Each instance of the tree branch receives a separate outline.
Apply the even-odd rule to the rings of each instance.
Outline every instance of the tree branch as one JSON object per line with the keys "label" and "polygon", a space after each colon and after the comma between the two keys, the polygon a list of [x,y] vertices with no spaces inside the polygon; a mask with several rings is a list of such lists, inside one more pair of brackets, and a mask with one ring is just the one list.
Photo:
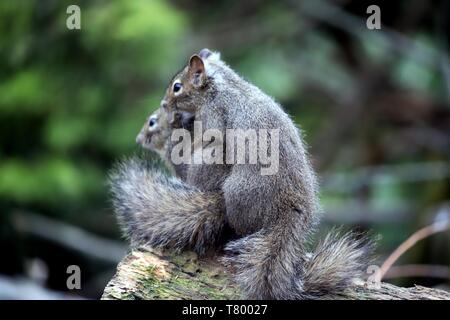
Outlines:
{"label": "tree branch", "polygon": [[[116,274],[105,289],[102,299],[239,299],[239,292],[236,286],[228,277],[221,265],[217,263],[217,259],[199,260],[195,254],[189,252],[180,254],[162,253],[149,248],[141,247],[130,252],[119,265]],[[428,299],[439,299],[450,300],[450,293],[440,290],[417,286],[410,288],[402,288],[382,282],[379,287],[371,286],[361,280],[349,290],[331,298],[341,299],[386,300],[401,299],[405,300]]]}

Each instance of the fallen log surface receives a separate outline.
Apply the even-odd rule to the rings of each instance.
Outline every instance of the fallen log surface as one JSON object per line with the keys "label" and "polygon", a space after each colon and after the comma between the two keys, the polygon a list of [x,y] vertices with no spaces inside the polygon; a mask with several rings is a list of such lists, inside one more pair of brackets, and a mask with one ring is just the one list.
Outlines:
{"label": "fallen log surface", "polygon": [[[215,259],[199,260],[195,254],[190,252],[178,254],[163,253],[159,251],[144,247],[140,247],[127,254],[117,267],[117,272],[107,285],[101,299],[198,299],[239,299],[239,291],[229,278],[222,267]],[[418,286],[407,288],[399,287],[386,283],[382,283],[377,287],[368,285],[362,281],[348,290],[333,298],[339,299],[364,300],[421,300],[436,299],[450,300],[450,293],[442,290]]]}

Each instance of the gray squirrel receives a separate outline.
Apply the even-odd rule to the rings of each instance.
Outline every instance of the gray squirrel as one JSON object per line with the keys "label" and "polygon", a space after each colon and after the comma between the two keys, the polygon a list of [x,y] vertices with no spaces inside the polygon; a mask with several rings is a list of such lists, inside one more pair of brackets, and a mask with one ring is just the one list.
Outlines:
{"label": "gray squirrel", "polygon": [[166,166],[172,174],[181,178],[185,176],[186,166],[183,164],[176,165],[170,161],[171,145],[170,137],[172,132],[172,128],[168,121],[166,112],[160,108],[159,108],[151,114],[146,120],[141,130],[136,138],[136,143],[142,146],[142,148],[152,151],[160,156]]}
{"label": "gray squirrel", "polygon": [[171,131],[167,119],[166,114],[163,110],[158,108],[157,110],[150,115],[141,130],[136,139],[136,142],[144,148],[155,152],[159,155],[165,160],[166,158],[166,151],[168,147]]}
{"label": "gray squirrel", "polygon": [[[318,185],[299,130],[278,103],[258,88],[243,79],[220,59],[220,55],[205,48],[191,57],[187,65],[171,80],[158,112],[165,113],[168,137],[174,128],[187,128],[192,133],[192,121],[202,123],[202,130],[215,129],[224,133],[224,140],[215,143],[226,143],[226,129],[279,129],[279,163],[277,174],[261,175],[262,163],[228,164],[186,164],[184,175],[166,176],[143,160],[133,159],[120,163],[111,175],[111,186],[115,211],[125,235],[135,244],[146,243],[154,247],[178,250],[194,250],[200,255],[224,249],[223,263],[230,268],[246,299],[323,299],[337,297],[352,284],[354,279],[363,277],[370,258],[374,242],[367,237],[333,230],[310,252],[308,244],[319,218]],[[164,145],[163,159],[170,162],[173,143],[169,137]],[[137,142],[145,147],[146,135],[153,134],[144,128]],[[229,229],[233,237],[230,241]]]}

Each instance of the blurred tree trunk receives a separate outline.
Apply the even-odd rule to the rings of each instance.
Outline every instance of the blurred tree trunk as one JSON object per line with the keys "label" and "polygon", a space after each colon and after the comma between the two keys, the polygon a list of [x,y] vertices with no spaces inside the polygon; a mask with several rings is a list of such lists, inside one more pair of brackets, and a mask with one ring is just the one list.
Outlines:
{"label": "blurred tree trunk", "polygon": [[[198,260],[195,254],[190,252],[179,254],[167,254],[152,249],[141,247],[130,252],[119,265],[116,273],[105,289],[102,299],[239,299],[239,293],[236,286],[229,280],[220,264],[215,259],[203,260]],[[397,299],[411,300],[422,299],[441,299],[450,300],[450,293],[440,290],[418,286],[410,288],[401,288],[383,282],[379,288],[369,288],[366,284],[361,283],[333,298],[340,299],[388,300]]]}

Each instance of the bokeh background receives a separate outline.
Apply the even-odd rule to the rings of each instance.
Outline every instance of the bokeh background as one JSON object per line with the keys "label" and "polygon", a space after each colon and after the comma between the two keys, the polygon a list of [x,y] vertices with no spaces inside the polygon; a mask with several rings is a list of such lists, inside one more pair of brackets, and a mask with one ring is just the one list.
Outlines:
{"label": "bokeh background", "polygon": [[[409,1],[319,0],[243,1],[119,0],[113,1],[7,0],[0,4],[0,298],[98,298],[127,248],[119,233],[108,198],[107,173],[117,159],[136,152],[135,138],[147,115],[157,107],[170,77],[184,65],[191,54],[205,47],[220,51],[224,59],[241,74],[278,100],[304,130],[316,170],[320,176],[325,229],[337,224],[381,234],[378,252],[380,263],[408,236],[422,227],[450,217],[450,68],[448,52],[450,6],[448,1],[413,0]],[[418,284],[448,288],[450,276],[450,235],[448,231],[426,238],[401,257],[396,266],[410,266],[397,269],[388,280],[400,285]],[[66,286],[68,265],[80,265],[83,289],[68,291]],[[367,7],[372,4],[380,5],[382,30],[366,29]],[[67,7],[73,3],[81,7],[81,30],[67,30]]]}

